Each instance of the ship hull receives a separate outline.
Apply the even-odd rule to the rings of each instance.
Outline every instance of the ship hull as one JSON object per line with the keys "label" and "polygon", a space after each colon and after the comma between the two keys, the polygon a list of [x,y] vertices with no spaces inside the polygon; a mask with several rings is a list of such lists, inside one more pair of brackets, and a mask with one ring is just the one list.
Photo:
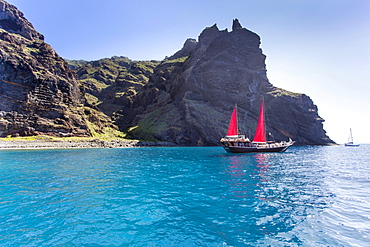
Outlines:
{"label": "ship hull", "polygon": [[352,147],[356,147],[361,146],[359,144],[349,143],[345,143],[345,146]]}
{"label": "ship hull", "polygon": [[237,143],[231,142],[222,142],[222,144],[225,150],[229,153],[252,153],[273,152],[285,152],[288,148],[294,144],[294,142],[289,142],[282,144],[282,143],[263,145],[256,144],[253,146],[247,146],[251,144],[249,143],[246,144],[248,145],[244,145],[244,143],[236,142]]}

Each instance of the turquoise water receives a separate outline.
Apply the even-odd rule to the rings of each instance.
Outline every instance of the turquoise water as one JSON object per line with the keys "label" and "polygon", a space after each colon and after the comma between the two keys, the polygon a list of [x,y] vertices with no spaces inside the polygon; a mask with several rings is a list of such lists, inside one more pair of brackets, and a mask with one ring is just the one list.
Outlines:
{"label": "turquoise water", "polygon": [[370,145],[363,145],[357,148],[341,147],[292,147],[285,153],[229,155],[220,147],[151,148],[49,150],[0,150],[0,246],[370,246]]}

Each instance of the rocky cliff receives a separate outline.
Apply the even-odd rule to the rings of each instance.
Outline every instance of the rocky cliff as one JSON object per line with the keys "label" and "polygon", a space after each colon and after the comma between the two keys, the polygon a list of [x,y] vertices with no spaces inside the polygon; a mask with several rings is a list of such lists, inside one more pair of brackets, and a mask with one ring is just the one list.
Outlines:
{"label": "rocky cliff", "polygon": [[266,75],[265,56],[260,48],[260,39],[258,35],[242,27],[238,20],[234,20],[232,31],[224,30],[219,30],[216,24],[204,30],[200,35],[197,41],[193,39],[187,40],[182,50],[167,59],[157,66],[152,77],[135,98],[132,109],[132,126],[128,131],[134,135],[143,138],[150,138],[187,145],[215,145],[226,133],[229,119],[234,105],[238,104],[239,126],[241,132],[252,138],[256,126],[261,99],[265,98],[268,139],[283,140],[290,138],[296,140],[298,144],[324,144],[333,143],[324,131],[322,123],[324,120],[318,115],[317,108],[309,97],[303,94],[296,94],[273,86],[269,81]]}
{"label": "rocky cliff", "polygon": [[71,67],[74,68],[81,82],[84,86],[88,103],[95,106],[100,110],[115,120],[119,118],[122,126],[127,114],[130,114],[130,109],[136,95],[147,82],[152,74],[154,69],[159,63],[158,61],[133,61],[125,57],[116,57],[106,58],[95,61],[86,62],[78,61],[70,61]]}
{"label": "rocky cliff", "polygon": [[0,103],[0,136],[13,135],[30,135],[39,134],[62,135],[89,136],[90,132],[87,126],[82,109],[84,102],[83,93],[73,71],[69,69],[68,65],[49,45],[45,43],[43,35],[37,32],[18,9],[4,1],[0,1],[0,94],[2,99]]}
{"label": "rocky cliff", "polygon": [[285,140],[290,137],[300,144],[328,144],[332,142],[326,135],[316,107],[308,96],[289,92],[275,87],[269,82],[266,75],[265,58],[260,48],[260,39],[258,35],[242,27],[238,21],[234,19],[232,31],[218,29],[217,24],[205,29],[197,39],[188,39],[181,50],[162,61],[132,61],[125,57],[116,57],[89,62],[85,61],[70,61],[75,72],[71,70],[67,63],[46,43],[43,38],[14,6],[0,0],[0,96],[0,136],[34,135],[41,134],[64,136],[89,136],[107,131],[116,131],[118,125],[120,129],[134,138],[172,142],[181,145],[217,145],[220,138],[225,135],[234,104],[238,104],[240,131],[252,139],[257,120],[260,99],[265,98],[267,126],[270,139]]}

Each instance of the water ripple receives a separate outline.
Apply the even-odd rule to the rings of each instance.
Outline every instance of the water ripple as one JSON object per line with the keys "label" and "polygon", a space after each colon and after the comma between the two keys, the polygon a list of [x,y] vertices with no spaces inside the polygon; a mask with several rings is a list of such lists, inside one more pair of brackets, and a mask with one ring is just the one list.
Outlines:
{"label": "water ripple", "polygon": [[347,149],[343,147],[294,147],[281,154],[257,154],[235,155],[226,154],[219,147],[199,148],[155,148],[113,149],[0,151],[0,180],[1,184],[0,217],[2,224],[0,246],[92,246],[96,245],[111,246],[328,246],[365,246],[369,244],[370,224],[369,187],[370,183],[369,146],[364,145],[357,149]]}

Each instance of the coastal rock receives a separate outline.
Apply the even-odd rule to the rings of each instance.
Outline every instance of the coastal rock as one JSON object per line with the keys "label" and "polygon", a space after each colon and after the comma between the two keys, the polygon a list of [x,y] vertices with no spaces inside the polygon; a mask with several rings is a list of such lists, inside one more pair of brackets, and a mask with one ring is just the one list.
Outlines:
{"label": "coastal rock", "polygon": [[[162,141],[179,145],[219,145],[219,139],[225,135],[233,107],[238,104],[238,111],[240,132],[252,138],[256,127],[259,105],[262,99],[265,99],[268,139],[283,140],[291,138],[301,145],[320,145],[333,143],[323,129],[323,119],[318,115],[317,108],[308,96],[294,93],[275,87],[270,83],[266,75],[265,57],[260,47],[260,36],[242,27],[237,19],[233,20],[232,31],[218,29],[216,24],[203,30],[197,39],[187,39],[182,49],[162,61],[132,61],[125,57],[115,57],[102,59],[95,61],[70,61],[70,65],[54,51],[52,47],[44,42],[44,36],[37,32],[18,9],[4,1],[0,0],[0,96],[0,136],[52,135],[57,136],[97,136],[109,131],[119,137],[125,136],[118,129],[128,133],[127,137],[136,138],[146,141]],[[112,144],[100,144],[107,147]]]}
{"label": "coastal rock", "polygon": [[18,9],[4,1],[0,0],[0,94],[2,99],[0,103],[0,136],[15,135],[33,135],[40,134],[78,136],[91,136],[83,111],[85,101],[83,89],[77,80],[75,73],[69,68],[67,63],[53,50],[51,46],[45,43],[43,35],[37,32]]}
{"label": "coastal rock", "polygon": [[154,60],[150,61],[133,61],[125,57],[115,56],[111,58],[106,58],[95,61],[69,61],[71,67],[74,67],[80,82],[85,87],[87,102],[105,114],[124,129],[132,123],[127,123],[127,115],[131,114],[131,108],[138,91],[140,91],[149,80],[153,73],[154,68],[160,63]]}
{"label": "coastal rock", "polygon": [[197,45],[197,41],[194,39],[191,38],[187,39],[183,46],[183,48],[179,51],[175,53],[175,54],[168,58],[165,59],[167,60],[171,60],[188,56],[192,54],[192,53],[195,49]]}
{"label": "coastal rock", "polygon": [[0,28],[6,30],[11,33],[18,34],[29,40],[44,40],[44,36],[35,30],[32,24],[24,17],[23,13],[19,11],[15,6],[11,5],[4,1],[0,1]]}
{"label": "coastal rock", "polygon": [[157,66],[152,77],[135,99],[132,117],[133,126],[129,130],[132,135],[142,138],[149,138],[172,142],[182,145],[219,145],[219,139],[225,135],[233,107],[237,104],[238,108],[240,132],[252,139],[257,122],[260,101],[265,98],[268,139],[283,140],[294,139],[301,145],[333,143],[324,131],[322,123],[324,120],[317,114],[317,108],[309,97],[303,94],[298,94],[274,87],[269,81],[266,75],[265,57],[260,47],[260,39],[258,35],[242,27],[237,19],[233,21],[233,31],[219,30],[216,24],[204,30],[200,35],[195,46],[194,40],[191,49],[183,49]]}
{"label": "coastal rock", "polygon": [[233,22],[232,27],[232,31],[234,31],[238,29],[242,29],[242,28],[241,24],[240,24],[238,19],[234,19]]}

